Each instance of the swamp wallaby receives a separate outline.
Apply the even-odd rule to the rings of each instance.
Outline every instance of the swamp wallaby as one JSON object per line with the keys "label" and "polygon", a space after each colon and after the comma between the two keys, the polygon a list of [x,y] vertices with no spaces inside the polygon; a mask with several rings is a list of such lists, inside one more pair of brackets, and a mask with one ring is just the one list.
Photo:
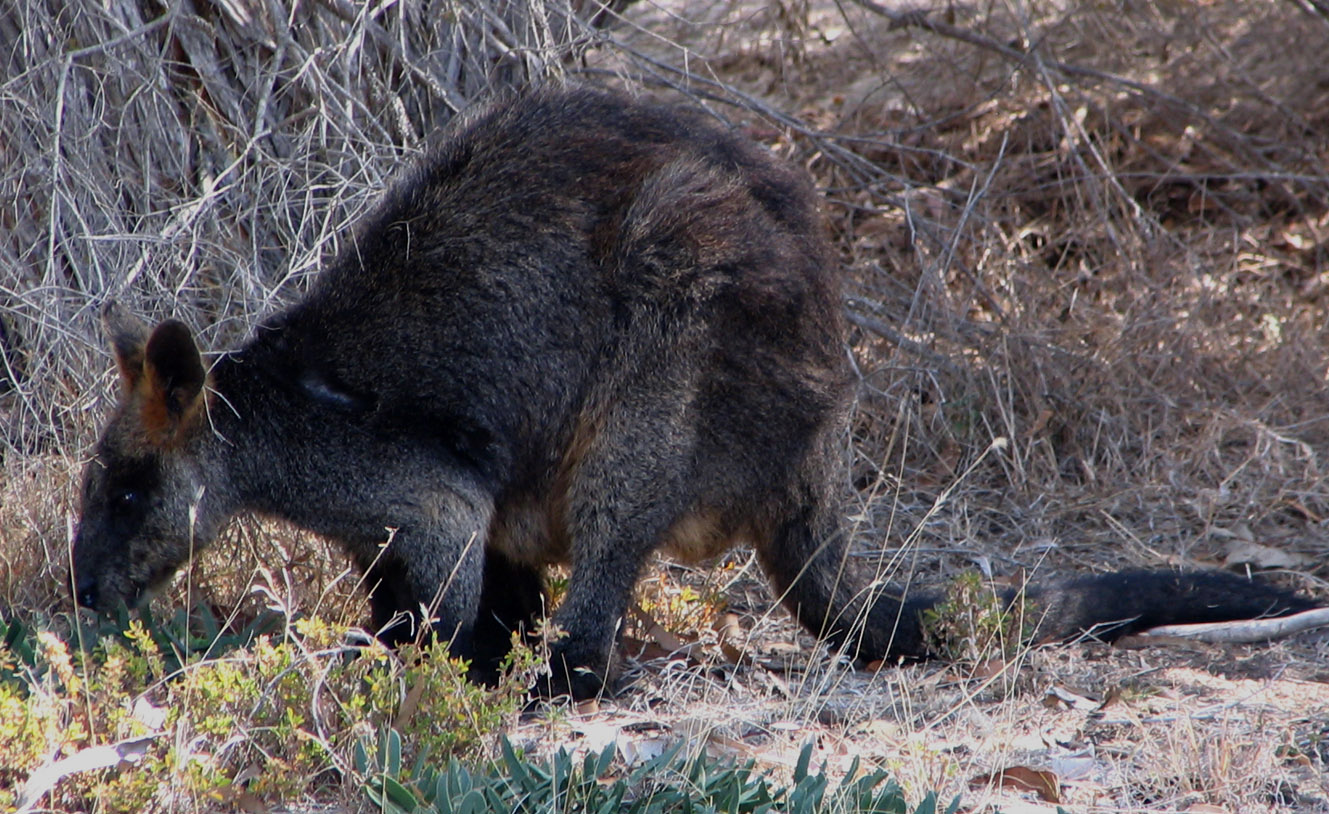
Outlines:
{"label": "swamp wallaby", "polygon": [[[543,610],[543,567],[570,562],[571,580],[552,621],[567,634],[553,645],[549,692],[588,697],[603,690],[619,626],[644,561],[658,548],[691,558],[714,556],[735,541],[751,542],[783,603],[809,631],[871,658],[926,657],[919,614],[938,601],[933,593],[900,594],[854,575],[836,493],[846,481],[845,421],[853,383],[844,345],[839,278],[808,177],[696,109],[639,102],[610,92],[582,88],[527,91],[458,118],[426,159],[402,176],[301,302],[260,326],[250,342],[205,366],[189,329],[173,320],[150,330],[113,308],[107,319],[124,389],[87,469],[71,577],[78,602],[101,610],[140,601],[240,511],[278,516],[339,542],[366,576],[375,624],[389,643],[411,639],[425,619],[485,676],[509,647],[511,630],[530,625]],[[1043,619],[1038,637],[1072,637],[1090,629],[1107,638],[1156,624],[1252,617],[1307,608],[1313,603],[1271,587],[1224,573],[1133,572],[1083,577],[1029,589]]]}

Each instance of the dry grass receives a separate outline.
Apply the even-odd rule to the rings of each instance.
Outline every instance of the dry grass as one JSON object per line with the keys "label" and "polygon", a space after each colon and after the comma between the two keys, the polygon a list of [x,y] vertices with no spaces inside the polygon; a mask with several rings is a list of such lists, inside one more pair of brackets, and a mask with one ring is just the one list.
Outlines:
{"label": "dry grass", "polygon": [[[1232,544],[1252,541],[1295,556],[1284,582],[1326,596],[1329,346],[1329,67],[1329,21],[1289,2],[1115,5],[1038,2],[949,7],[929,24],[865,2],[638,2],[607,32],[571,27],[557,4],[514,4],[500,20],[487,4],[447,3],[424,20],[411,3],[363,13],[332,0],[297,6],[236,1],[139,18],[141,4],[27,3],[0,13],[0,293],[1,609],[51,610],[64,565],[74,479],[113,384],[94,314],[113,295],[147,316],[178,315],[220,348],[302,290],[306,279],[431,126],[491,85],[554,74],[686,93],[810,169],[827,190],[830,221],[850,274],[851,348],[862,379],[853,443],[863,557],[932,579],[963,569],[1104,570],[1128,565],[1239,566]],[[893,768],[916,795],[927,788],[1012,810],[1013,792],[969,787],[975,776],[1014,764],[1056,768],[1075,808],[1162,811],[1203,803],[1229,811],[1329,811],[1324,639],[1258,648],[1036,651],[994,678],[918,666],[858,675],[826,662],[771,604],[754,566],[740,554],[728,571],[662,571],[665,583],[723,592],[744,615],[760,667],[650,663],[612,710],[522,731],[532,740],[648,718],[777,765],[813,732],[835,767],[857,754]],[[224,607],[246,599],[254,575],[296,607],[363,613],[341,562],[289,531],[245,523],[193,576]],[[1121,699],[1096,711],[1042,703],[1050,686]],[[1011,439],[1005,451],[984,453],[996,435]]]}

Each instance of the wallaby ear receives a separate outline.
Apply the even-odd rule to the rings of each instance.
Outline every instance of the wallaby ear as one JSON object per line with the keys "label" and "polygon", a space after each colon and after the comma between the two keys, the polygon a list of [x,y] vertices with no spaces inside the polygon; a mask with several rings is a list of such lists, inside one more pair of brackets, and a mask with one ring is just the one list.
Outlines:
{"label": "wallaby ear", "polygon": [[201,357],[190,331],[182,322],[173,319],[164,321],[156,327],[147,342],[143,367],[154,397],[160,397],[168,413],[175,418],[182,417],[192,408],[201,396],[206,377]]}
{"label": "wallaby ear", "polygon": [[190,330],[178,320],[166,320],[154,329],[143,351],[142,403],[144,426],[152,434],[170,439],[181,429],[191,424],[204,400],[205,368]]}
{"label": "wallaby ear", "polygon": [[132,391],[143,376],[144,355],[149,333],[147,326],[115,301],[111,301],[104,306],[101,313],[104,329],[110,341],[126,393]]}

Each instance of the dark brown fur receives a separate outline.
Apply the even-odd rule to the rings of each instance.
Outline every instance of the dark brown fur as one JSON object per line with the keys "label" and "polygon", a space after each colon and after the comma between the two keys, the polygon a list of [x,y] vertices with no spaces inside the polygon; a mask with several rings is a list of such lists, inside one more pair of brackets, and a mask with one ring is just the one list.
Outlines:
{"label": "dark brown fur", "polygon": [[[138,601],[241,510],[278,515],[339,542],[368,576],[375,625],[389,642],[417,636],[423,606],[437,631],[486,673],[508,647],[508,631],[530,623],[542,611],[542,569],[551,562],[571,562],[571,582],[553,621],[568,634],[554,646],[550,691],[585,697],[601,690],[631,590],[648,555],[658,547],[708,557],[738,540],[752,542],[785,604],[809,630],[874,657],[926,656],[918,615],[937,600],[921,593],[905,602],[845,572],[847,544],[835,495],[846,479],[842,436],[852,383],[843,344],[838,276],[807,177],[693,109],[636,103],[610,93],[584,89],[537,91],[490,106],[454,125],[429,157],[400,180],[304,301],[266,323],[244,347],[222,356],[205,375],[189,331],[169,321],[150,333],[117,311],[108,318],[126,392],[89,465],[74,561],[77,598],[97,608]],[[1308,602],[1230,575],[1137,573],[1085,578],[1034,590],[1049,613],[1041,634],[1060,637],[1117,621],[1116,633],[1154,623],[1248,616],[1305,607]]]}

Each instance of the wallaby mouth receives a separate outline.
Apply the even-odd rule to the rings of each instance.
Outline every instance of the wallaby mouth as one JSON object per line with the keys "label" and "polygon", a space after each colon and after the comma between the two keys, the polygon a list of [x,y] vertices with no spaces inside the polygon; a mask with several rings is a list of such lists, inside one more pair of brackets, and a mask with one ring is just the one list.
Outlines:
{"label": "wallaby mouth", "polygon": [[75,572],[71,577],[70,583],[72,587],[74,599],[78,606],[102,613],[108,613],[114,610],[122,603],[128,608],[132,609],[144,604],[148,592],[145,587],[126,585],[123,590],[110,589],[93,573],[81,573]]}
{"label": "wallaby mouth", "polygon": [[152,569],[147,578],[141,580],[132,578],[113,580],[99,578],[99,572],[105,569],[75,567],[71,572],[67,581],[77,606],[90,609],[99,613],[108,613],[114,611],[122,604],[129,609],[136,609],[146,605],[154,593],[174,575],[179,567],[162,565]]}

